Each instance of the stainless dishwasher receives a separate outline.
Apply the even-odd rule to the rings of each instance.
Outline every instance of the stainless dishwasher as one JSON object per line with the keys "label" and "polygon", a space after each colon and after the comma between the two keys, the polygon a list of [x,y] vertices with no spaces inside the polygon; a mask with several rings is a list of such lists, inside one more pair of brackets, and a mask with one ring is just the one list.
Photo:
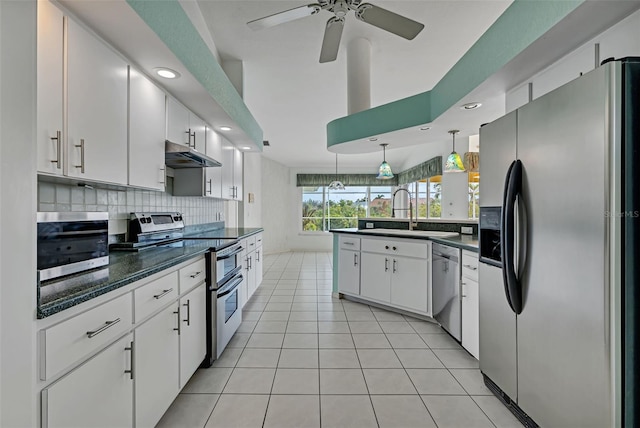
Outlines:
{"label": "stainless dishwasher", "polygon": [[460,287],[460,249],[455,248],[444,245],[433,243],[432,250],[432,296],[433,316],[442,326],[446,330],[455,338],[459,341],[461,340],[461,310]]}

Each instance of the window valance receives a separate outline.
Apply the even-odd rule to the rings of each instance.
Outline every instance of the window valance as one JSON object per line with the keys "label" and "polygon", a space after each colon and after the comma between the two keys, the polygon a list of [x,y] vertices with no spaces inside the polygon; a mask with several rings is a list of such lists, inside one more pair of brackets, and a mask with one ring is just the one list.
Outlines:
{"label": "window valance", "polygon": [[435,176],[442,175],[442,168],[443,162],[441,156],[437,156],[398,174],[398,185],[407,184]]}

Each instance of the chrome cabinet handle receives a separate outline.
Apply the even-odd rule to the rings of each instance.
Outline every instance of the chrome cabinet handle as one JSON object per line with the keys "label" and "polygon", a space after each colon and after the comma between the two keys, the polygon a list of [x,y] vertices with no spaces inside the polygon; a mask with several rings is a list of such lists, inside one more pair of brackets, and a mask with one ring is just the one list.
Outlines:
{"label": "chrome cabinet handle", "polygon": [[396,273],[397,271],[397,260],[395,259],[393,259],[393,273]]}
{"label": "chrome cabinet handle", "polygon": [[248,256],[245,260],[246,264],[246,270],[249,271],[250,269],[249,261],[249,257]]}
{"label": "chrome cabinet handle", "polygon": [[190,278],[194,279],[198,277],[198,276],[202,274],[202,271],[199,271],[195,273],[190,275]]}
{"label": "chrome cabinet handle", "polygon": [[174,288],[170,288],[170,289],[163,290],[163,292],[159,294],[152,296],[156,299],[160,299],[174,290],[172,289]]}
{"label": "chrome cabinet handle", "polygon": [[125,351],[130,351],[130,368],[129,370],[125,370],[124,373],[126,373],[130,374],[130,379],[133,380],[134,378],[134,343],[132,340],[129,347],[125,347]]}
{"label": "chrome cabinet handle", "polygon": [[468,296],[465,293],[465,286],[468,284],[464,282],[461,282],[461,298],[464,298]]}
{"label": "chrome cabinet handle", "polygon": [[80,148],[81,156],[80,163],[81,164],[74,167],[79,168],[81,169],[81,173],[85,174],[85,141],[84,139],[80,139],[80,144],[78,145],[73,145],[77,148]]}
{"label": "chrome cabinet handle", "polygon": [[118,318],[116,320],[104,322],[106,323],[101,327],[95,330],[86,332],[88,338],[92,338],[121,321],[121,320],[122,319]]}
{"label": "chrome cabinet handle", "polygon": [[249,269],[252,269],[253,268],[252,263],[252,258],[250,255],[249,260]]}
{"label": "chrome cabinet handle", "polygon": [[160,185],[161,184],[165,184],[166,179],[165,168],[163,167],[158,169],[161,171],[162,180],[159,180]]}
{"label": "chrome cabinet handle", "polygon": [[388,270],[388,260],[389,262],[388,258],[385,258],[385,272],[389,271]]}
{"label": "chrome cabinet handle", "polygon": [[189,325],[190,327],[190,301],[188,298],[186,304],[182,304],[187,308],[187,318],[182,322],[186,322],[188,327]]}
{"label": "chrome cabinet handle", "polygon": [[210,180],[207,180],[208,186],[209,184],[209,188],[206,192],[206,193],[211,194],[212,192],[212,179],[208,179]]}
{"label": "chrome cabinet handle", "polygon": [[256,250],[256,261],[259,262],[260,260],[260,250]]}
{"label": "chrome cabinet handle", "polygon": [[230,189],[230,197],[233,198],[234,196],[234,187],[232,186],[228,189]]}
{"label": "chrome cabinet handle", "polygon": [[178,332],[178,334],[179,336],[181,332],[180,315],[180,310],[179,305],[177,309],[177,310],[172,313],[177,315],[177,327],[173,328],[173,330]]}
{"label": "chrome cabinet handle", "polygon": [[55,137],[51,137],[51,140],[55,140],[56,142],[57,149],[56,160],[51,160],[51,163],[56,163],[57,165],[56,164],[57,169],[61,169],[61,139],[62,141],[61,135],[61,131],[56,131],[56,135]]}
{"label": "chrome cabinet handle", "polygon": [[357,254],[354,253],[354,266],[357,266],[358,264],[358,258]]}
{"label": "chrome cabinet handle", "polygon": [[463,267],[465,267],[475,271],[475,270],[479,269],[477,267],[467,264],[463,264]]}
{"label": "chrome cabinet handle", "polygon": [[192,134],[191,132],[191,137],[193,137],[193,146],[191,147],[196,148],[196,134],[195,130]]}
{"label": "chrome cabinet handle", "polygon": [[191,128],[184,132],[187,134],[188,138],[187,146],[191,147],[191,136],[192,136],[191,132]]}
{"label": "chrome cabinet handle", "polygon": [[354,246],[355,245],[354,242],[344,242],[345,246],[346,245]]}

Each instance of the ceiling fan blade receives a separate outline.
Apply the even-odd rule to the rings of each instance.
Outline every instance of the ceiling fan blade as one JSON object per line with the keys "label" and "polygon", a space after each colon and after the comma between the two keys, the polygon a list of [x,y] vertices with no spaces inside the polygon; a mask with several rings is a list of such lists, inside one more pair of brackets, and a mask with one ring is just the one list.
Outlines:
{"label": "ceiling fan blade", "polygon": [[334,61],[337,57],[341,38],[345,22],[343,18],[333,17],[327,21],[320,57],[320,63],[324,63]]}
{"label": "ceiling fan blade", "polygon": [[284,23],[309,16],[316,14],[321,10],[321,4],[310,4],[281,12],[258,19],[248,22],[247,25],[254,31],[272,27]]}
{"label": "ceiling fan blade", "polygon": [[397,35],[406,39],[411,40],[417,36],[424,28],[424,24],[415,21],[374,5],[367,3],[362,3],[356,11],[356,18],[362,21]]}

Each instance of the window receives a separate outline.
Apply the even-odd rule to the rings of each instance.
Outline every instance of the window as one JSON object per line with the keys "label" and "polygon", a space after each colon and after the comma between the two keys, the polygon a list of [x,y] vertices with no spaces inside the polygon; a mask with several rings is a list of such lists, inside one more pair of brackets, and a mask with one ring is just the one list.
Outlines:
{"label": "window", "polygon": [[388,186],[349,186],[342,190],[332,190],[324,186],[318,187],[302,187],[302,231],[325,231],[338,228],[353,228],[357,227],[358,218],[371,217],[391,217],[391,202],[392,188]]}
{"label": "window", "polygon": [[480,209],[479,204],[479,172],[469,172],[469,219],[475,219],[479,218],[479,213]]}
{"label": "window", "polygon": [[415,182],[408,185],[408,189],[414,197],[413,203],[414,207],[414,216],[417,218],[441,218],[441,198],[442,194],[441,185],[441,180],[442,176],[435,176]]}

